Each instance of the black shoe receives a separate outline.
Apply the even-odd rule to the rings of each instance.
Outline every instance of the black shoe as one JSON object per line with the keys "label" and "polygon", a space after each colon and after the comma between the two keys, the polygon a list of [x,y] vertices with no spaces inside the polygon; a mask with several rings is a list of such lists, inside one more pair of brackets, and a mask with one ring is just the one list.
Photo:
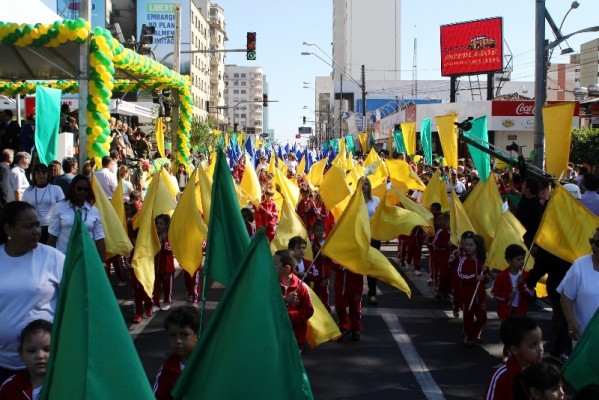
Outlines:
{"label": "black shoe", "polygon": [[355,341],[359,341],[360,339],[361,333],[358,331],[352,331],[351,336],[352,340]]}
{"label": "black shoe", "polygon": [[375,305],[374,306],[378,305],[378,302],[375,296],[370,296],[368,301],[369,301],[370,306],[371,305]]}

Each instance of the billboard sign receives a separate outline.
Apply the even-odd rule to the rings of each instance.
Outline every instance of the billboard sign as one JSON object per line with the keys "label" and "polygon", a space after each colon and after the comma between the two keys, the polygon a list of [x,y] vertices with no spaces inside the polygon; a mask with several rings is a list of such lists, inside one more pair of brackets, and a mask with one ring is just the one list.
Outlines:
{"label": "billboard sign", "polygon": [[298,129],[298,133],[301,134],[311,134],[312,132],[312,128],[310,127],[299,127]]}
{"label": "billboard sign", "polygon": [[452,76],[469,75],[485,73],[498,72],[503,70],[503,54],[502,17],[486,19],[440,26],[441,58],[441,76]]}
{"label": "billboard sign", "polygon": [[[111,2],[106,0],[93,0],[91,3],[91,26],[94,27],[98,26],[105,28],[109,18],[109,13],[111,10]],[[56,5],[56,10],[57,14],[66,19],[72,19],[74,20],[79,18],[79,0],[57,0]]]}

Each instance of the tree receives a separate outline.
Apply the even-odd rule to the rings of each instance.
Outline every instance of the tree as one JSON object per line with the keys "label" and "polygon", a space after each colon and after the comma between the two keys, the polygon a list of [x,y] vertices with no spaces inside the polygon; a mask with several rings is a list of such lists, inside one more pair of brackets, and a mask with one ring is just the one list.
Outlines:
{"label": "tree", "polygon": [[214,148],[217,143],[217,137],[213,133],[214,122],[210,120],[204,121],[197,117],[194,117],[191,124],[190,135],[190,144],[193,149],[197,145],[200,152],[208,152],[210,147]]}
{"label": "tree", "polygon": [[577,164],[587,163],[591,165],[599,164],[599,129],[595,128],[586,128],[584,129],[574,129],[572,133],[570,156],[571,161]]}

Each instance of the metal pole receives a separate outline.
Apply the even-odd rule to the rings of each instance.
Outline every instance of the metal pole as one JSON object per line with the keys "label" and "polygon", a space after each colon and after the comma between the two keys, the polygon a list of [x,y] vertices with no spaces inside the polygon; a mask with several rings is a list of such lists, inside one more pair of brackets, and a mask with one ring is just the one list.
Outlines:
{"label": "metal pole", "polygon": [[340,74],[340,97],[339,116],[339,138],[343,137],[342,136],[342,126],[341,128],[342,122],[341,124],[342,118],[342,111],[343,91],[343,76],[344,75]]}
{"label": "metal pole", "polygon": [[[171,108],[172,112],[171,139],[171,156],[172,172],[176,171],[177,157],[177,134],[179,122],[179,109],[180,105],[179,90],[176,88],[172,88],[172,103]],[[181,6],[177,5],[175,9],[174,55],[173,56],[173,69],[176,73],[180,73],[180,58],[181,50],[180,52],[181,38]]]}
{"label": "metal pole", "polygon": [[545,6],[545,0],[536,0],[535,19],[535,113],[534,121],[535,143],[534,147],[536,155],[535,163],[539,168],[543,169],[544,165],[544,129],[542,115],[542,108],[546,100],[546,83],[547,77],[545,53],[546,55],[545,24],[545,17],[546,13]]}
{"label": "metal pole", "polygon": [[365,67],[363,64],[361,67],[361,76],[362,82],[360,86],[362,94],[363,108],[363,131],[366,132],[367,130],[367,110],[365,84]]}
{"label": "metal pole", "polygon": [[[79,132],[78,137],[79,165],[80,171],[88,157],[87,146],[87,103],[89,91],[89,38],[77,45],[78,60],[76,74],[79,85],[78,102],[79,100],[78,119]],[[84,0],[79,2],[79,17],[91,23],[91,0]]]}

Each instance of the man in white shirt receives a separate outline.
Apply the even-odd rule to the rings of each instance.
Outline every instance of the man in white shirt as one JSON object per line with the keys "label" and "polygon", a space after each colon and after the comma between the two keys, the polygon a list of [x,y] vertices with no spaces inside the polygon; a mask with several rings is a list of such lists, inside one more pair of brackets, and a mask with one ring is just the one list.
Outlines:
{"label": "man in white shirt", "polygon": [[30,185],[25,171],[29,166],[31,159],[30,154],[26,152],[18,152],[15,156],[15,165],[11,171],[11,179],[12,187],[14,191],[14,199],[18,201],[22,200],[23,193]]}
{"label": "man in white shirt", "polygon": [[112,158],[108,156],[102,157],[102,168],[98,171],[94,173],[94,177],[95,177],[109,199],[111,199],[118,184],[117,177],[111,170],[114,162]]}

